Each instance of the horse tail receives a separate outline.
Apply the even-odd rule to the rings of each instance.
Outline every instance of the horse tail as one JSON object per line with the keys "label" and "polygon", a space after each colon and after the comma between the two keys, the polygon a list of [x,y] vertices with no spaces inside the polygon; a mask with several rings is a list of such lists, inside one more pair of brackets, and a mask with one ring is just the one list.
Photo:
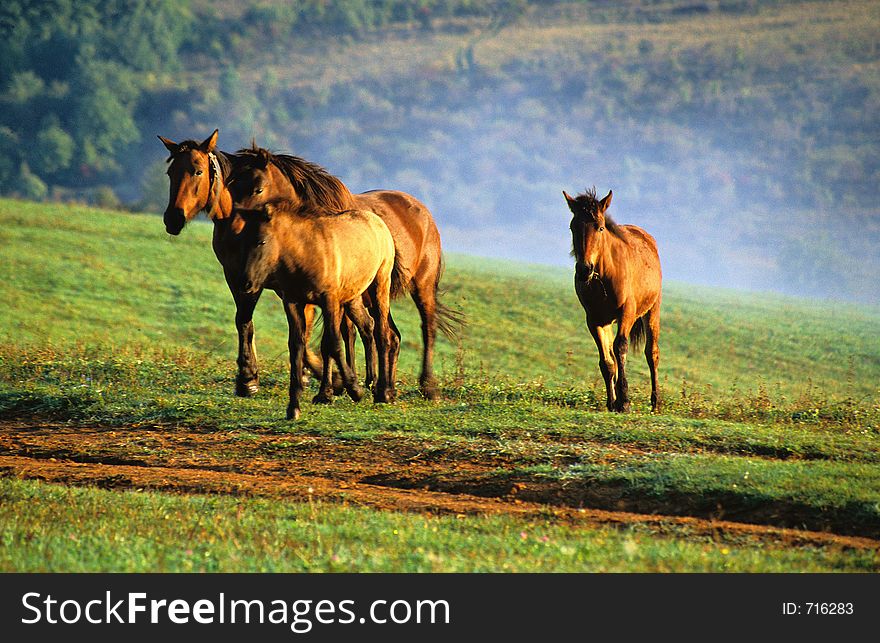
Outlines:
{"label": "horse tail", "polygon": [[390,295],[392,299],[398,298],[407,291],[411,280],[411,275],[402,262],[400,253],[395,242],[394,247],[394,260],[391,275],[391,284]]}
{"label": "horse tail", "polygon": [[445,291],[440,288],[440,280],[445,267],[443,259],[441,255],[434,288],[435,292],[435,310],[437,326],[451,342],[458,342],[458,331],[466,326],[466,318],[463,312],[458,310],[452,309],[444,305],[440,301],[440,297]]}
{"label": "horse tail", "polygon": [[638,350],[643,346],[646,339],[647,325],[647,313],[636,320],[631,329],[629,335],[630,349],[634,351]]}

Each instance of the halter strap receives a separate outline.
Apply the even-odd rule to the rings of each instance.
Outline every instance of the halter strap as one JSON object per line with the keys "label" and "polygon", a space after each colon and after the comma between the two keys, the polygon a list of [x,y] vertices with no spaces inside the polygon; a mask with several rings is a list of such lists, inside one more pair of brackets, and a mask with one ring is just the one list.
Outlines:
{"label": "halter strap", "polygon": [[219,204],[221,186],[223,182],[222,170],[221,170],[217,156],[211,151],[208,155],[212,172],[209,176],[209,182],[210,202],[206,204],[207,216],[211,219],[215,219],[215,212]]}

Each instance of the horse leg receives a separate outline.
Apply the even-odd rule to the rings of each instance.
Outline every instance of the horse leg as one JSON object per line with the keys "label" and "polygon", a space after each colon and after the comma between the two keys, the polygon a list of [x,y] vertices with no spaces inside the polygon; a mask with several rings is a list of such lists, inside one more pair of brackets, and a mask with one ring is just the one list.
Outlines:
{"label": "horse leg", "polygon": [[415,282],[411,294],[421,318],[421,326],[423,343],[422,368],[419,381],[419,388],[424,397],[431,400],[439,400],[440,394],[433,371],[433,364],[434,348],[437,330],[437,320],[436,289],[434,284],[425,285]]}
{"label": "horse leg", "polygon": [[401,334],[393,319],[389,309],[388,317],[387,317],[389,328],[388,338],[389,362],[389,374],[388,378],[391,388],[394,389],[397,379],[397,373],[398,363],[401,341]]}
{"label": "horse leg", "polygon": [[616,396],[615,389],[615,382],[617,375],[617,365],[612,350],[612,346],[611,329],[610,325],[603,327],[594,326],[587,322],[588,328],[597,346],[599,354],[599,365],[606,389],[606,406],[609,411],[613,411]]}
{"label": "horse leg", "polygon": [[[357,328],[364,348],[366,377],[364,386],[370,389],[376,380],[376,354],[374,336],[374,321],[364,306],[363,299],[359,297],[346,304],[346,317],[352,321]],[[352,328],[348,329],[353,338]],[[354,351],[354,345],[352,341],[352,355]],[[351,369],[356,378],[356,371]]]}
{"label": "horse leg", "polygon": [[374,333],[378,357],[378,379],[374,391],[374,403],[384,403],[393,402],[396,395],[394,388],[394,380],[390,378],[394,372],[394,368],[391,362],[391,338],[389,289],[390,281],[389,276],[381,280],[381,275],[377,275],[377,279],[370,287],[371,310],[370,311],[374,321]]}
{"label": "horse leg", "polygon": [[345,308],[345,315],[343,315],[340,327],[340,332],[344,350],[345,360],[349,367],[357,378],[356,363],[356,341],[355,328],[356,324],[352,318],[348,315],[348,305]]}
{"label": "horse leg", "polygon": [[628,383],[625,370],[629,341],[629,335],[635,320],[634,315],[625,309],[622,316],[618,323],[618,332],[613,344],[614,357],[617,363],[616,397],[614,410],[625,413],[630,411],[630,402],[628,392]]}
{"label": "horse leg", "polygon": [[289,327],[289,336],[288,343],[290,359],[290,371],[289,402],[286,413],[286,420],[297,420],[301,415],[300,398],[304,389],[303,382],[303,373],[305,346],[305,313],[303,305],[285,301],[284,305]]}
{"label": "horse leg", "polygon": [[[321,358],[308,348],[308,342],[312,329],[314,321],[316,307],[312,305],[305,306],[306,314],[306,333],[305,362],[307,367],[319,381],[323,378],[324,369]],[[334,393],[339,394],[345,389],[340,375],[331,371],[333,379],[333,387]]]}
{"label": "horse leg", "polygon": [[349,395],[356,403],[363,397],[363,391],[356,381],[355,375],[349,368],[343,357],[340,327],[342,320],[342,308],[338,301],[325,298],[322,308],[324,319],[324,327],[321,345],[324,368],[324,375],[322,379],[320,391],[313,400],[314,403],[328,403],[332,401],[333,392],[332,383],[330,376],[332,361],[335,360]]}
{"label": "horse leg", "polygon": [[660,302],[659,299],[649,311],[642,323],[646,323],[646,337],[645,354],[649,368],[651,379],[651,398],[652,412],[658,412],[660,405],[660,400],[658,388],[657,377],[660,356],[659,345],[660,321]]}
{"label": "horse leg", "polygon": [[249,397],[257,393],[259,389],[259,381],[256,354],[253,342],[254,336],[253,313],[262,291],[252,295],[243,293],[236,288],[230,287],[236,305],[235,322],[238,335],[238,345],[237,372],[235,384],[235,395],[243,397]]}

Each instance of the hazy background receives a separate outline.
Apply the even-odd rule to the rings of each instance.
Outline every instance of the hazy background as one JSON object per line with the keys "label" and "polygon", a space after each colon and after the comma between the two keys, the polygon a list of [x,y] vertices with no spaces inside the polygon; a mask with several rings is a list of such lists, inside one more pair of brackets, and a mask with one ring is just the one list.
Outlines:
{"label": "hazy background", "polygon": [[155,136],[203,139],[219,126],[221,150],[233,151],[251,142],[320,162],[356,192],[381,187],[408,191],[425,201],[435,215],[447,251],[570,266],[568,212],[560,191],[615,190],[611,212],[618,222],[640,224],[658,239],[666,279],[880,303],[880,3],[869,1],[814,2],[745,0],[629,2],[378,0],[220,2],[165,0],[52,0],[38,2],[3,1],[0,16],[0,194],[25,198],[85,201],[113,207],[161,213],[167,201],[166,152]]}

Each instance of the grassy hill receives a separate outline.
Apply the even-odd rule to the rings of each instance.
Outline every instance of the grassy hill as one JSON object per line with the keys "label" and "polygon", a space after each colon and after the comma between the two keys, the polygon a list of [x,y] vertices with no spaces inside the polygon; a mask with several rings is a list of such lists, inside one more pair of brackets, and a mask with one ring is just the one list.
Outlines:
{"label": "grassy hill", "polygon": [[[340,399],[327,409],[306,403],[301,423],[282,421],[287,392],[286,326],[273,294],[260,303],[255,321],[263,388],[255,399],[233,398],[235,344],[232,302],[210,248],[210,225],[196,222],[179,239],[167,236],[158,217],[0,199],[0,297],[4,303],[0,332],[0,456],[11,460],[5,474],[29,478],[19,459],[127,467],[126,473],[77,482],[75,471],[57,475],[68,482],[162,490],[164,482],[137,482],[131,466],[213,472],[219,484],[246,485],[251,478],[234,478],[260,462],[283,489],[285,472],[301,467],[310,493],[321,493],[323,467],[353,466],[377,452],[399,454],[400,461],[357,480],[387,490],[429,489],[452,498],[517,497],[551,511],[585,508],[665,515],[659,522],[627,528],[570,526],[559,517],[472,517],[461,523],[340,505],[327,495],[316,510],[293,488],[278,506],[316,520],[317,539],[286,531],[285,539],[307,540],[299,554],[285,554],[265,537],[284,520],[267,501],[238,499],[258,541],[239,542],[246,525],[224,517],[220,534],[199,544],[197,558],[183,555],[182,533],[211,533],[230,500],[86,490],[64,494],[38,483],[1,481],[2,569],[393,570],[817,570],[878,568],[875,550],[834,544],[799,547],[791,535],[756,541],[742,534],[707,541],[677,519],[718,517],[769,528],[804,528],[856,539],[880,538],[880,485],[879,310],[777,296],[699,289],[671,282],[665,287],[661,343],[662,414],[649,414],[647,376],[640,354],[630,359],[635,412],[627,416],[606,414],[595,349],[586,334],[567,270],[448,255],[445,301],[468,315],[458,347],[441,340],[438,361],[444,400],[435,404],[421,400],[415,390],[420,340],[412,302],[396,302],[393,312],[402,332],[400,402],[385,409]],[[404,559],[396,543],[384,543],[374,557],[350,533],[352,523],[404,533],[413,556]],[[123,561],[105,539],[121,528],[140,553]],[[89,557],[63,544],[68,530],[96,535]],[[205,482],[181,488],[226,495]],[[173,528],[154,522],[159,514],[175,516]],[[534,558],[545,534],[554,547]],[[35,433],[16,433],[15,426],[45,426]],[[64,514],[53,526],[44,512]],[[39,512],[26,501],[41,497]],[[425,540],[424,528],[442,535]]]}

